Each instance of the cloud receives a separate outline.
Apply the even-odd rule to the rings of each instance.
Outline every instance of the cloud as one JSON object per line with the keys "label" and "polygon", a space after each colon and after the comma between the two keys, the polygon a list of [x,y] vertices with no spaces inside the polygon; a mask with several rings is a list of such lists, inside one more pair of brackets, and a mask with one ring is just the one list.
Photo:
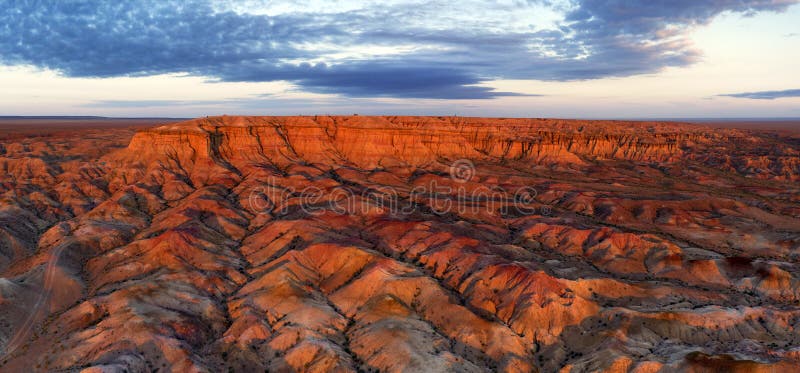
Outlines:
{"label": "cloud", "polygon": [[[687,0],[665,1],[639,0],[581,0],[577,7],[566,14],[564,33],[570,37],[554,38],[553,43],[567,42],[567,57],[571,57],[558,77],[569,79],[599,78],[609,76],[625,76],[656,72],[668,66],[686,66],[698,61],[702,53],[693,44],[687,34],[693,27],[706,24],[719,14],[727,11],[751,15],[764,11],[782,11],[797,1],[793,0],[716,0],[705,1]],[[575,53],[587,55],[582,60]]]}
{"label": "cloud", "polygon": [[[486,99],[519,94],[492,90],[480,84],[495,79],[579,80],[653,73],[670,66],[684,66],[697,62],[701,55],[688,38],[687,32],[726,11],[753,14],[760,11],[782,11],[797,0],[628,1],[616,0],[536,0],[487,6],[484,2],[465,0],[456,6],[450,1],[347,2],[335,5],[311,0],[299,5],[288,2],[184,0],[98,1],[19,0],[0,3],[0,63],[8,65],[29,65],[54,70],[66,76],[98,78],[182,73],[207,77],[210,81],[245,82],[288,81],[309,92],[338,94],[347,97],[385,97],[451,99]],[[562,15],[561,20],[538,25],[528,16],[545,6]]]}
{"label": "cloud", "polygon": [[388,114],[387,109],[392,113],[396,114],[405,113],[418,115],[430,112],[431,108],[438,113],[451,113],[452,108],[447,106],[443,107],[426,105],[421,105],[420,100],[389,101],[376,99],[339,97],[298,98],[272,97],[258,94],[245,97],[216,100],[97,100],[81,105],[85,108],[99,108],[107,111],[130,110],[134,113],[138,113],[140,109],[155,110],[165,109],[165,113],[182,113],[187,116],[199,116],[209,110],[219,113],[226,111],[230,114],[260,114],[266,111],[277,114],[293,115],[314,113],[341,114],[361,113],[368,114]]}
{"label": "cloud", "polygon": [[[382,97],[452,99],[483,99],[504,96],[524,96],[523,94],[495,91],[488,87],[474,86],[481,81],[479,76],[464,69],[450,68],[422,62],[402,63],[390,62],[357,62],[332,66],[316,66],[297,76],[296,83],[309,91],[321,93],[337,93],[352,97]],[[392,89],[387,91],[387,86]]]}
{"label": "cloud", "polygon": [[718,95],[720,96],[740,98],[754,99],[765,100],[772,100],[781,98],[796,97],[800,97],[800,89],[787,89],[789,90],[765,91],[761,91]]}

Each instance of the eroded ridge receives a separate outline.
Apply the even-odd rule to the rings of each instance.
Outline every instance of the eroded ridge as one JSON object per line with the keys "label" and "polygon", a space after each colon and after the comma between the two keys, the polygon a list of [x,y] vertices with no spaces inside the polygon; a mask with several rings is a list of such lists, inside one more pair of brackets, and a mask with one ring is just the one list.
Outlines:
{"label": "eroded ridge", "polygon": [[[0,338],[4,352],[0,369],[119,371],[505,371],[626,371],[645,372],[692,370],[793,371],[800,362],[800,187],[800,143],[796,136],[741,130],[722,130],[677,123],[435,117],[215,117],[159,126],[133,133],[129,128],[44,137],[19,137],[0,145],[3,199],[0,203]],[[453,164],[470,168],[454,174]]]}

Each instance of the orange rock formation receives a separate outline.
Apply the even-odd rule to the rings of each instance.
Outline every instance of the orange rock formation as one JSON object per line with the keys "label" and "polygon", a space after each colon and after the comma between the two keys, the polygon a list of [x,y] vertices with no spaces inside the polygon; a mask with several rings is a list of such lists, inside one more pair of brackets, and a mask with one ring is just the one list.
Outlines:
{"label": "orange rock formation", "polygon": [[0,150],[0,370],[171,371],[458,371],[551,372],[794,371],[800,362],[800,141],[791,135],[673,123],[441,117],[213,117],[134,131],[128,128],[5,135]]}

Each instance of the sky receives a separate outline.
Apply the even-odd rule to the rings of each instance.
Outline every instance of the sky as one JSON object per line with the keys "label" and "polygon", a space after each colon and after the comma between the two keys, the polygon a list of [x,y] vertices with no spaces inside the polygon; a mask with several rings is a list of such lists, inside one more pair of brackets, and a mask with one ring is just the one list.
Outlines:
{"label": "sky", "polygon": [[174,0],[101,1],[81,0],[4,0],[0,5],[0,115],[90,115],[136,117],[190,117],[227,114],[268,115],[322,114],[395,114],[593,118],[675,118],[800,117],[800,0],[550,0],[462,1]]}

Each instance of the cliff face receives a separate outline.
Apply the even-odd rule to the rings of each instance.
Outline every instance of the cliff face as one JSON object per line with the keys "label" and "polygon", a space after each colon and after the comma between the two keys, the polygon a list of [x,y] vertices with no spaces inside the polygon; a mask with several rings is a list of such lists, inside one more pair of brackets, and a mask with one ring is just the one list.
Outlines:
{"label": "cliff face", "polygon": [[298,162],[331,164],[348,163],[365,169],[391,165],[423,166],[444,159],[470,158],[497,161],[513,160],[540,161],[565,164],[585,158],[620,159],[639,161],[665,161],[682,156],[681,142],[702,140],[701,128],[682,128],[675,125],[614,122],[599,122],[588,125],[573,121],[509,119],[408,117],[225,117],[202,119],[159,127],[138,133],[128,148],[129,155],[145,158],[173,153],[182,158],[194,160],[218,157],[234,164],[269,161],[280,166]]}
{"label": "cliff face", "polygon": [[800,181],[800,157],[792,143],[777,144],[765,138],[753,137],[742,131],[713,129],[694,125],[658,122],[593,121],[441,117],[403,117],[310,116],[306,117],[219,117],[200,119],[158,127],[140,132],[134,137],[126,151],[119,154],[121,160],[146,163],[169,156],[184,163],[213,163],[239,167],[267,163],[280,167],[298,163],[310,164],[349,165],[365,169],[396,166],[419,167],[460,159],[467,159],[491,162],[515,162],[533,166],[547,166],[578,169],[596,161],[612,160],[636,162],[652,162],[669,165],[693,160],[710,167],[721,167],[746,177],[792,181]]}
{"label": "cliff face", "polygon": [[40,370],[131,371],[503,371],[507,372],[552,371],[660,372],[685,371],[790,371],[800,363],[800,189],[797,184],[800,149],[794,138],[743,130],[720,130],[674,123],[479,118],[322,116],[318,117],[213,117],[133,131],[128,129],[86,130],[49,136],[18,137],[0,144],[0,370],[14,371],[33,366]]}

